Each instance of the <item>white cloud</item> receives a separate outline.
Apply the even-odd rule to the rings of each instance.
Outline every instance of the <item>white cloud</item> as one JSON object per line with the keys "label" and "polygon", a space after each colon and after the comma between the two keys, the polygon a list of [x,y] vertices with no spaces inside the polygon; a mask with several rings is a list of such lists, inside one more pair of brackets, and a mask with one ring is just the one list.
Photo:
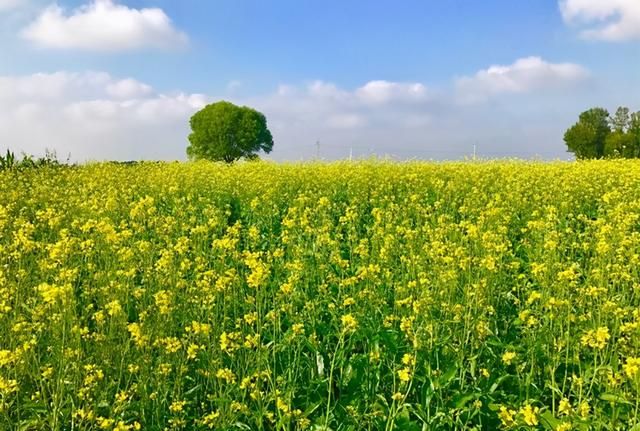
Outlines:
{"label": "white cloud", "polygon": [[354,113],[346,113],[344,114],[331,115],[327,117],[325,124],[329,127],[333,129],[350,129],[362,127],[366,125],[367,121],[365,117],[361,115]]}
{"label": "white cloud", "polygon": [[40,47],[60,49],[73,49],[99,51],[122,51],[135,50],[147,47],[164,49],[182,46],[187,43],[188,38],[185,34],[175,29],[169,17],[159,8],[132,9],[115,3],[111,0],[95,0],[76,9],[68,16],[59,5],[53,5],[43,11],[38,18],[24,29],[20,35]]}
{"label": "white cloud", "polygon": [[315,98],[322,100],[344,101],[351,96],[345,91],[338,88],[335,84],[322,81],[317,80],[308,85],[307,90],[308,95]]}
{"label": "white cloud", "polygon": [[408,126],[416,121],[404,123],[404,118],[408,117],[411,112],[416,110],[423,111],[425,106],[434,100],[427,93],[426,87],[419,83],[405,83],[382,81],[371,81],[353,90],[343,89],[332,83],[321,81],[313,81],[303,88],[281,85],[275,94],[260,98],[250,99],[249,102],[263,106],[265,111],[273,113],[275,118],[282,119],[283,127],[297,127],[306,128],[321,127],[326,129],[357,130],[396,123]]}
{"label": "white cloud", "polygon": [[376,104],[382,104],[394,101],[416,102],[426,100],[428,95],[426,87],[420,83],[399,83],[380,80],[376,80],[367,83],[356,91],[357,96],[366,102]]}
{"label": "white cloud", "polygon": [[22,5],[22,4],[26,3],[26,0],[0,0],[0,12],[12,9]]}
{"label": "white cloud", "polygon": [[478,71],[474,76],[458,78],[455,83],[458,100],[465,103],[477,102],[485,100],[492,96],[511,93],[527,93],[540,90],[556,90],[560,88],[571,87],[588,77],[589,73],[584,67],[571,63],[549,63],[538,57],[521,58],[509,66],[495,65],[483,70]]}
{"label": "white cloud", "polygon": [[45,148],[54,149],[64,158],[70,152],[74,160],[101,159],[168,159],[183,158],[188,130],[188,118],[207,103],[208,99],[204,95],[179,93],[173,94],[156,93],[150,86],[130,78],[118,80],[106,73],[98,72],[70,73],[66,71],[48,74],[41,73],[25,76],[0,76],[0,128],[3,132],[3,143],[16,150],[34,154],[42,154]]}
{"label": "white cloud", "polygon": [[[220,98],[194,94],[160,94],[149,85],[131,78],[117,79],[105,72],[88,72],[80,73],[58,72],[49,74],[41,73],[25,76],[0,76],[0,128],[13,149],[40,154],[47,148],[54,149],[61,155],[71,154],[74,160],[99,159],[184,159],[189,117],[208,102]],[[278,144],[279,154],[293,156],[301,149],[300,139],[328,139],[336,143],[345,139],[358,143],[359,137],[384,130],[413,129],[423,127],[430,122],[429,101],[423,84],[373,81],[353,90],[343,89],[329,82],[315,81],[305,86],[283,85],[270,94],[251,98],[231,97],[234,103],[251,106],[265,113]]]}
{"label": "white cloud", "polygon": [[110,82],[111,78],[107,73],[97,72],[75,73],[58,72],[50,74],[40,73],[19,77],[0,76],[0,101],[26,101],[56,100],[64,97],[69,98],[79,97],[90,98],[98,95],[98,90]]}
{"label": "white cloud", "polygon": [[[313,157],[316,151],[315,141],[321,141],[321,156],[328,158],[347,157],[352,147],[355,158],[375,154],[392,154],[398,157],[459,158],[470,152],[474,143],[479,142],[479,153],[492,156],[517,155],[525,156],[541,152],[563,155],[562,133],[581,107],[595,103],[554,91],[544,98],[528,97],[502,98],[503,105],[476,103],[459,103],[463,96],[477,103],[497,95],[532,92],[538,94],[540,89],[555,88],[587,73],[579,67],[548,64],[538,59],[525,59],[508,66],[494,66],[471,77],[458,80],[453,91],[433,89],[416,82],[371,81],[350,90],[329,82],[314,81],[304,85],[281,85],[268,94],[250,97],[226,94],[233,103],[250,106],[264,113],[276,143],[271,158],[288,160]],[[70,152],[73,160],[185,159],[190,116],[209,102],[226,98],[193,94],[158,92],[149,85],[131,78],[120,79],[103,72],[59,73],[42,73],[25,76],[0,76],[0,128],[3,134],[2,144],[18,152],[42,154],[45,148],[54,149],[63,158]]]}
{"label": "white cloud", "polygon": [[581,35],[588,39],[596,39],[610,41],[622,41],[636,39],[640,39],[640,0],[560,0],[560,7],[563,18],[568,24],[583,25],[588,27],[581,31]]}
{"label": "white cloud", "polygon": [[152,87],[148,85],[131,78],[120,80],[109,84],[106,88],[106,93],[110,96],[120,99],[127,99],[143,97],[152,93],[153,91]]}

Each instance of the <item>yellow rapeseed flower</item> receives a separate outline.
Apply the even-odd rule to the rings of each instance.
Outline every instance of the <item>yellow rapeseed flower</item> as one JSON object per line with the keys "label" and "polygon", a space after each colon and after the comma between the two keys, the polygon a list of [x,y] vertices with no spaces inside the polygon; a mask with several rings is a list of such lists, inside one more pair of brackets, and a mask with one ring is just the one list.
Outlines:
{"label": "yellow rapeseed flower", "polygon": [[581,341],[582,345],[586,347],[590,347],[596,349],[601,350],[605,348],[610,337],[609,331],[608,327],[600,327],[595,330],[589,330],[582,336]]}
{"label": "yellow rapeseed flower", "polygon": [[18,391],[18,382],[14,379],[7,379],[0,375],[0,393],[3,397],[7,397],[11,394]]}
{"label": "yellow rapeseed flower", "polygon": [[169,410],[173,413],[181,413],[184,409],[184,408],[187,403],[186,401],[182,400],[180,401],[175,401],[169,406]]}
{"label": "yellow rapeseed flower", "polygon": [[517,413],[515,410],[509,409],[505,406],[501,406],[498,415],[502,425],[505,427],[511,427],[516,424],[515,420],[515,416]]}
{"label": "yellow rapeseed flower", "polygon": [[589,415],[591,407],[587,401],[582,401],[584,402],[581,402],[578,408],[578,412],[581,417],[586,419]]}
{"label": "yellow rapeseed flower", "polygon": [[640,357],[628,357],[623,367],[625,373],[629,379],[633,379],[639,374],[640,370]]}
{"label": "yellow rapeseed flower", "polygon": [[353,332],[357,329],[358,323],[354,316],[351,314],[346,314],[341,317],[342,329],[343,332],[348,333]]}
{"label": "yellow rapeseed flower", "polygon": [[558,412],[562,415],[570,415],[572,412],[572,407],[570,401],[566,398],[562,398],[559,403],[558,410]]}
{"label": "yellow rapeseed flower", "polygon": [[515,358],[516,357],[516,353],[512,351],[506,351],[502,356],[502,362],[507,365],[510,365]]}
{"label": "yellow rapeseed flower", "polygon": [[520,410],[519,412],[523,417],[525,423],[530,426],[534,426],[538,425],[537,415],[539,411],[539,407],[533,407],[529,404],[525,404]]}
{"label": "yellow rapeseed flower", "polygon": [[569,422],[561,422],[555,429],[555,431],[571,431],[573,428],[572,424]]}
{"label": "yellow rapeseed flower", "polygon": [[415,356],[408,353],[407,353],[403,355],[402,359],[402,363],[407,366],[414,366],[415,364],[416,359]]}
{"label": "yellow rapeseed flower", "polygon": [[227,368],[222,368],[224,369],[219,369],[216,373],[216,377],[220,379],[224,380],[228,383],[233,383],[237,380],[235,375],[231,370]]}
{"label": "yellow rapeseed flower", "polygon": [[398,371],[398,376],[401,382],[409,382],[411,379],[411,370],[406,367],[399,370]]}
{"label": "yellow rapeseed flower", "polygon": [[203,417],[200,423],[204,426],[209,427],[207,428],[212,429],[216,426],[217,422],[218,417],[219,418],[220,414],[218,411],[214,411],[209,413]]}

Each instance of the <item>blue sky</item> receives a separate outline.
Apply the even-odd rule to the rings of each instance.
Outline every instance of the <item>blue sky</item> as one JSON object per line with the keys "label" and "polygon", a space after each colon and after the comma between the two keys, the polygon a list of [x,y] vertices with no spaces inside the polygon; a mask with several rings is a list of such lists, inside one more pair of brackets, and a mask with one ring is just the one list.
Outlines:
{"label": "blue sky", "polygon": [[476,145],[481,156],[566,157],[561,135],[582,110],[598,104],[613,111],[620,103],[637,110],[640,97],[640,4],[637,0],[441,1],[345,1],[155,0],[0,0],[0,115],[0,126],[12,150],[42,153],[45,147],[78,160],[125,159],[184,159],[189,116],[205,104],[222,98],[256,107],[266,114],[276,142],[271,158],[278,160],[295,160],[313,157],[318,139],[325,158],[386,154],[401,158],[462,158]]}

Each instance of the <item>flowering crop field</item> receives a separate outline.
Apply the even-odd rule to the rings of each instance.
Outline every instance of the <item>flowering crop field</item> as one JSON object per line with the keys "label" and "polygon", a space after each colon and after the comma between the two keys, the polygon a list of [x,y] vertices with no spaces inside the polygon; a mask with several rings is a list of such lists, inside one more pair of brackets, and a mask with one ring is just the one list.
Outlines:
{"label": "flowering crop field", "polygon": [[640,430],[640,163],[631,161],[572,163],[494,162],[464,163],[393,163],[379,162],[296,164],[247,163],[230,166],[208,163],[99,164],[0,172],[0,430],[497,430]]}

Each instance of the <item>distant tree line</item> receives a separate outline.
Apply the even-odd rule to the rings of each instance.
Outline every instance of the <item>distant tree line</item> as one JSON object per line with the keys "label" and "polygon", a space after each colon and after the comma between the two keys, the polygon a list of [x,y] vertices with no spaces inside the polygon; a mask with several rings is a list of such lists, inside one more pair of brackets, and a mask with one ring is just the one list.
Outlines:
{"label": "distant tree line", "polygon": [[640,158],[640,111],[633,113],[626,107],[619,107],[612,117],[606,109],[597,107],[590,109],[580,114],[578,122],[571,127],[565,132],[564,139],[569,151],[575,155],[577,159],[612,158]]}

